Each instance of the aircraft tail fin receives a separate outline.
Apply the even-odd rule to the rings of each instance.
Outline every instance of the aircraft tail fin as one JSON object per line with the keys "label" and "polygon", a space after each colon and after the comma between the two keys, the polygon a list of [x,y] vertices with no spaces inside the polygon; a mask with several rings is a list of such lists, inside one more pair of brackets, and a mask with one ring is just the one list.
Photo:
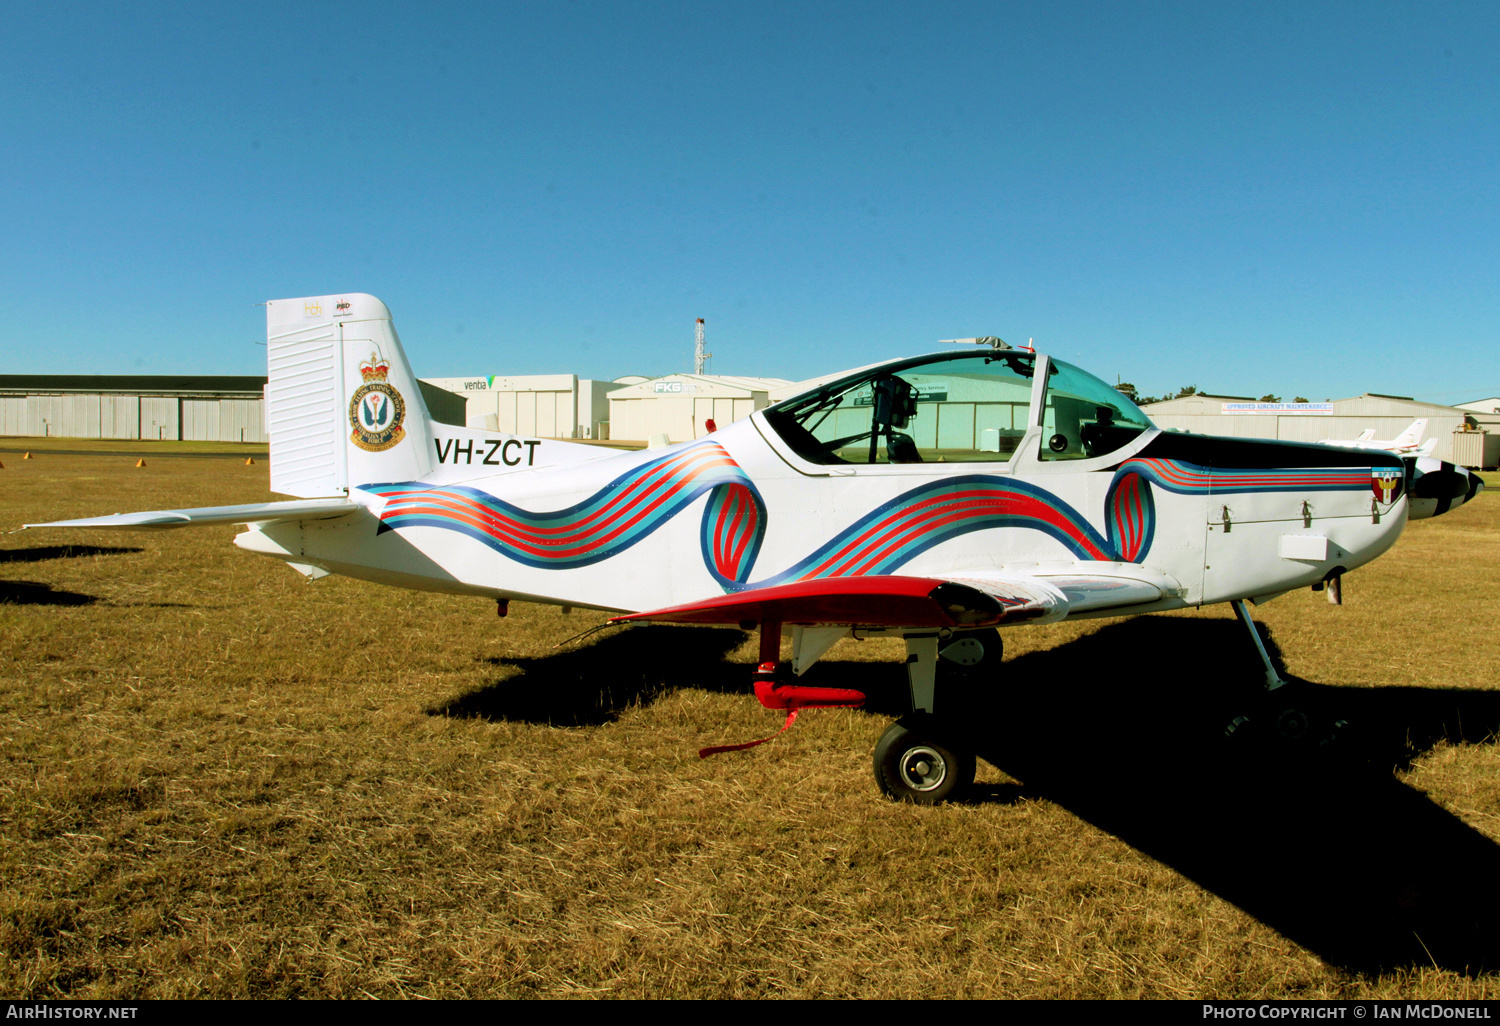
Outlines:
{"label": "aircraft tail fin", "polygon": [[1370,428],[1361,432],[1354,440],[1357,441],[1369,441],[1374,439],[1376,429]]}
{"label": "aircraft tail fin", "polygon": [[433,463],[429,414],[384,302],[368,294],[346,294],[271,301],[266,304],[269,379],[266,392],[272,492],[301,497],[346,495],[351,483],[414,480],[428,473]]}
{"label": "aircraft tail fin", "polygon": [[1415,447],[1419,445],[1428,423],[1427,419],[1417,419],[1400,434],[1392,443],[1393,448]]}

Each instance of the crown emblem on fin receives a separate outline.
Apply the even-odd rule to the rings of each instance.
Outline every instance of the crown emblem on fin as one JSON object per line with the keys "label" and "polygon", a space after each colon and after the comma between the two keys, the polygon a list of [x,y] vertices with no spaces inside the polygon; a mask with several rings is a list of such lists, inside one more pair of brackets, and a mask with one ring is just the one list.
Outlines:
{"label": "crown emblem on fin", "polygon": [[380,382],[387,380],[390,365],[388,361],[382,357],[376,352],[372,352],[368,360],[359,362],[359,370],[365,383]]}

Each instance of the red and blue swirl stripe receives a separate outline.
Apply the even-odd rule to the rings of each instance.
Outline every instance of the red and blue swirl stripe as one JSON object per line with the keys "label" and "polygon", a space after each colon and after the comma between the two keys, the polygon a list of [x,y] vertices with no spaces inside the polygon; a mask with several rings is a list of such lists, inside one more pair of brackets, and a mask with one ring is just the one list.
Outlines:
{"label": "red and blue swirl stripe", "polygon": [[1106,499],[1106,528],[1110,543],[1124,561],[1139,562],[1148,554],[1154,534],[1155,511],[1150,485],[1154,483],[1172,493],[1205,497],[1212,494],[1319,491],[1360,491],[1370,488],[1368,469],[1216,469],[1160,458],[1139,458],[1126,461],[1117,468]]}
{"label": "red and blue swirl stripe", "polygon": [[1170,491],[1181,494],[1205,495],[1211,493],[1245,493],[1249,492],[1367,490],[1371,486],[1369,469],[1215,469],[1159,458],[1141,458],[1126,461],[1116,470],[1116,480],[1126,473],[1136,473]]}
{"label": "red and blue swirl stripe", "polygon": [[1154,538],[1155,522],[1155,505],[1150,486],[1140,473],[1121,467],[1112,481],[1105,502],[1107,540],[1117,559],[1127,562],[1139,562],[1143,560]]}
{"label": "red and blue swirl stripe", "polygon": [[1151,549],[1156,517],[1151,484],[1179,494],[1323,490],[1361,490],[1369,487],[1368,471],[1276,469],[1222,471],[1164,459],[1145,458],[1126,461],[1117,468],[1105,499],[1104,536],[1077,510],[1044,489],[1010,476],[966,475],[924,483],[880,505],[784,571],[752,585],[749,580],[767,528],[766,506],[748,476],[718,442],[708,441],[681,448],[620,475],[582,503],[552,512],[533,513],[476,488],[408,483],[365,486],[388,501],[380,512],[381,530],[421,525],[458,531],[523,564],[548,570],[584,567],[618,555],[654,532],[707,492],[699,540],[706,568],[726,592],[819,578],[891,574],[927,549],[971,532],[1009,527],[1041,531],[1083,560],[1141,562]]}
{"label": "red and blue swirl stripe", "polygon": [[380,515],[382,530],[419,526],[439,527],[460,532],[523,564],[544,569],[566,569],[593,565],[628,549],[661,527],[705,492],[712,493],[703,518],[704,559],[720,583],[743,583],[754,563],[765,529],[764,505],[746,474],[717,442],[708,442],[682,449],[622,474],[583,502],[562,510],[538,513],[526,510],[478,489],[462,486],[433,486],[411,483],[367,486],[364,490],[387,498]]}
{"label": "red and blue swirl stripe", "polygon": [[1115,560],[1113,546],[1075,510],[1057,497],[1029,483],[1007,477],[972,475],[932,482],[903,493],[849,526],[792,567],[752,587],[829,577],[890,574],[921,553],[945,541],[976,531],[1008,527],[1038,530],[1060,542],[1081,560]]}

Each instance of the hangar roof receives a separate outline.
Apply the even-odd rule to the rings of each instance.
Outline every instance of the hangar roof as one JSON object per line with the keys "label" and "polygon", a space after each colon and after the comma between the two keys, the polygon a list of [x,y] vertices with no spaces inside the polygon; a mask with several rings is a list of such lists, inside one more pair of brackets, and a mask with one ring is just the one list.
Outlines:
{"label": "hangar roof", "polygon": [[[1407,397],[1393,396],[1376,393],[1365,393],[1358,396],[1326,401],[1332,404],[1335,416],[1452,416],[1460,412],[1454,408],[1440,404],[1424,402]],[[1165,400],[1142,407],[1151,416],[1178,414],[1219,414],[1223,402],[1256,402],[1253,398],[1200,392],[1189,396],[1183,396]],[[1282,415],[1294,415],[1299,411],[1285,410]]]}
{"label": "hangar roof", "polygon": [[755,377],[681,374],[676,374],[644,381],[609,392],[609,400],[650,398],[660,395],[688,395],[749,398],[755,392],[767,393],[780,386],[788,384],[786,379]]}
{"label": "hangar roof", "polygon": [[53,374],[27,375],[0,375],[0,392],[18,393],[171,394],[187,393],[196,395],[238,393],[259,396],[268,380],[264,375],[66,375]]}
{"label": "hangar roof", "polygon": [[1456,408],[1467,410],[1478,413],[1500,413],[1500,397],[1488,397],[1467,402],[1456,404]]}

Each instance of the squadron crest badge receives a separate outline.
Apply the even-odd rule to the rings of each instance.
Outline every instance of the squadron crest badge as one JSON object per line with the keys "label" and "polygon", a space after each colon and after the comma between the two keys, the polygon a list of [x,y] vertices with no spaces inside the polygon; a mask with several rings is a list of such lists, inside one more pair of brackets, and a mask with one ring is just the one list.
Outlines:
{"label": "squadron crest badge", "polygon": [[1399,495],[1403,483],[1404,475],[1399,471],[1388,468],[1377,468],[1372,471],[1372,489],[1377,500],[1381,503],[1386,504],[1394,502]]}
{"label": "squadron crest badge", "polygon": [[360,363],[359,367],[364,383],[355,392],[350,401],[349,418],[353,430],[351,442],[365,451],[377,452],[387,450],[401,442],[405,434],[402,424],[406,410],[403,398],[397,389],[387,383],[390,363],[376,352],[372,352],[369,359]]}

